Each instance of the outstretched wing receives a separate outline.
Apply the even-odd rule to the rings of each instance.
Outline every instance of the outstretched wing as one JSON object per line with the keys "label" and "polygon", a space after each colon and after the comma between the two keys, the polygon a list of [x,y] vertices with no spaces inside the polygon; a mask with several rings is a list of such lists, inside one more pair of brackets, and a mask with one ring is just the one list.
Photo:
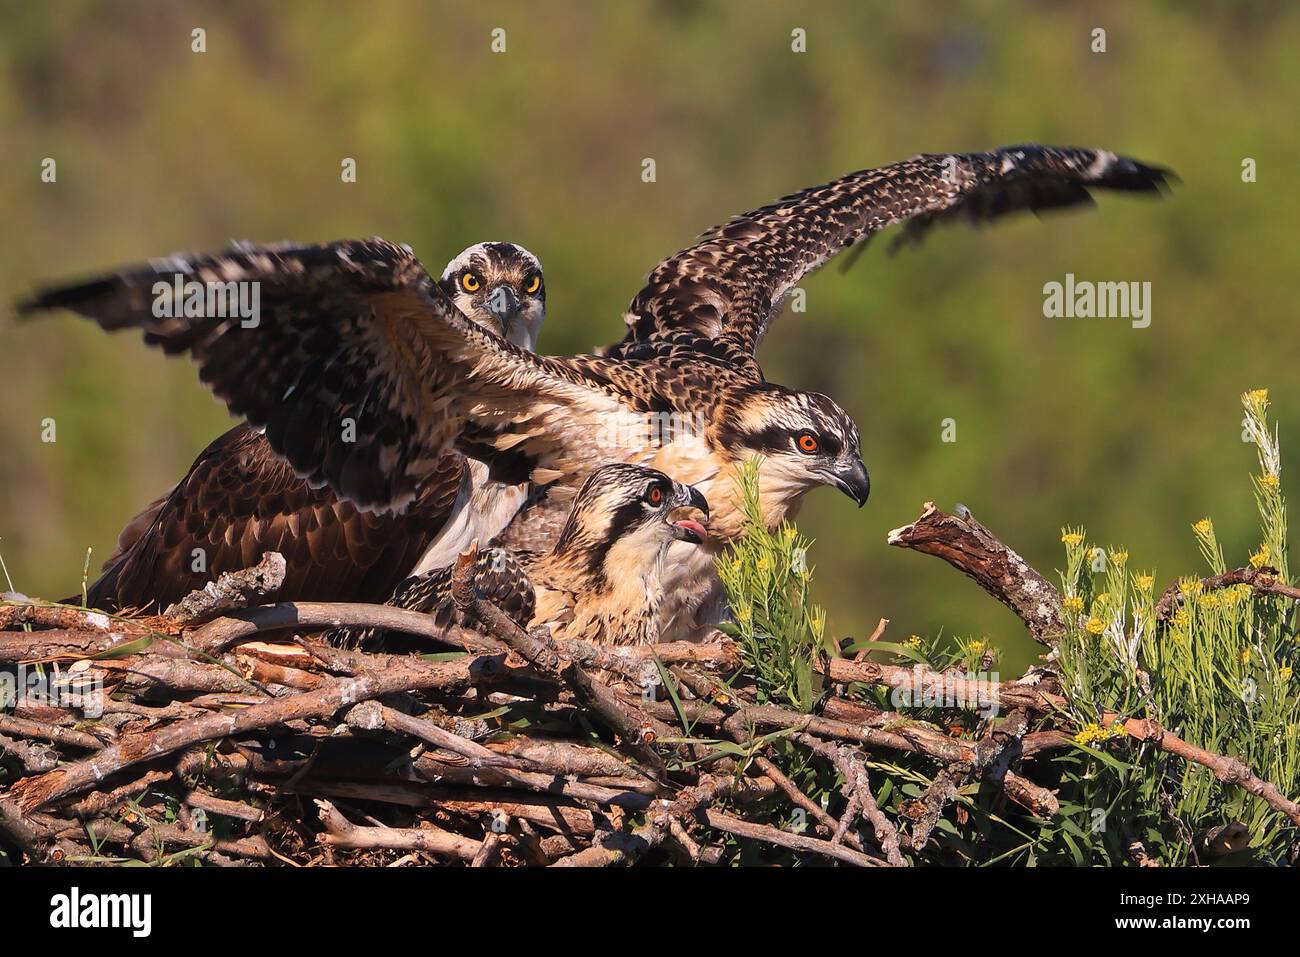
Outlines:
{"label": "outstretched wing", "polygon": [[985,153],[925,155],[878,169],[855,172],[830,183],[798,192],[705,232],[698,242],[660,264],[633,300],[625,317],[629,329],[622,343],[603,351],[609,355],[634,354],[634,343],[666,336],[688,334],[707,339],[726,337],[752,355],[791,288],[841,250],[892,225],[905,222],[904,237],[914,241],[937,220],[959,218],[981,223],[1020,210],[1036,211],[1091,202],[1092,187],[1153,193],[1165,184],[1169,172],[1102,150],[1024,145]]}
{"label": "outstretched wing", "polygon": [[286,559],[286,577],[277,597],[289,601],[384,601],[405,576],[448,521],[467,468],[464,458],[455,452],[446,455],[420,486],[411,504],[401,513],[363,511],[324,488],[313,489],[296,476],[292,468],[272,451],[262,434],[243,423],[205,447],[180,483],[130,522],[87,595],[91,607],[116,610],[154,606],[160,610],[222,574],[255,565],[265,551],[279,551]]}
{"label": "outstretched wing", "polygon": [[201,378],[232,412],[265,429],[268,444],[314,486],[325,485],[366,509],[405,506],[444,452],[471,432],[474,454],[507,453],[523,464],[578,478],[599,462],[588,446],[603,417],[639,401],[635,374],[625,369],[603,375],[601,359],[569,360],[542,357],[519,348],[465,318],[407,248],[377,238],[319,245],[238,246],[218,255],[164,259],[96,281],[43,293],[19,308],[24,312],[61,307],[89,316],[107,330],[140,328],[147,342],[171,354],[186,352],[199,364]]}

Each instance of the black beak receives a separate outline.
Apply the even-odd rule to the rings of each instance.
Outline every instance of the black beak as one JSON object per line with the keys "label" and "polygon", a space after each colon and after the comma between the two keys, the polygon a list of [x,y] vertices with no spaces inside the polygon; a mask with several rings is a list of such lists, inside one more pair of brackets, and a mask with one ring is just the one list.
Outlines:
{"label": "black beak", "polygon": [[[693,486],[674,483],[674,490],[670,504],[669,515],[680,509],[694,509],[702,513],[703,520],[707,523],[709,516],[709,508],[706,498]],[[672,527],[674,539],[700,545],[707,537],[707,530],[701,522],[689,517],[674,519],[670,517],[669,522]]]}
{"label": "black beak", "polygon": [[860,459],[853,461],[851,465],[841,467],[829,473],[833,484],[857,503],[859,507],[863,506],[869,497],[870,487],[870,479],[866,468]]}
{"label": "black beak", "polygon": [[502,335],[507,336],[509,321],[521,310],[521,302],[513,288],[505,284],[501,284],[492,289],[484,300],[484,308],[500,322]]}

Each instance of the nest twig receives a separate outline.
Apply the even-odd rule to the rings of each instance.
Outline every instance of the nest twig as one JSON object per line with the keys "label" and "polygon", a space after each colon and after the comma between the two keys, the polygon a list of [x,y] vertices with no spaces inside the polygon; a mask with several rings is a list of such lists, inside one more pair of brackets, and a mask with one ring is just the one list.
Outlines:
{"label": "nest twig", "polygon": [[[735,645],[727,640],[634,647],[599,646],[521,629],[471,587],[472,556],[465,556],[453,579],[453,598],[482,624],[478,630],[438,627],[429,616],[384,606],[273,601],[283,561],[269,554],[257,565],[179,603],[163,616],[135,618],[31,601],[0,603],[0,671],[40,674],[0,716],[0,850],[27,863],[141,861],[163,865],[190,855],[213,865],[448,862],[476,866],[534,865],[604,866],[668,860],[689,864],[713,863],[747,849],[761,858],[867,866],[904,866],[933,856],[936,826],[971,784],[994,789],[1027,814],[1050,818],[1060,810],[1053,790],[1033,779],[1037,760],[1071,745],[1064,700],[1050,673],[1038,668],[1019,680],[983,686],[971,676],[854,657],[824,657],[814,666],[828,689],[812,714],[761,701]],[[1016,612],[1032,635],[1049,646],[1063,628],[1058,592],[982,525],[926,506],[919,520],[891,534],[891,543],[943,557]],[[1198,749],[1151,721],[1107,714],[1133,737],[1208,769],[1300,823],[1300,807],[1238,760]],[[914,694],[950,693],[999,715],[973,736],[879,707],[853,690],[865,686]],[[324,646],[312,634],[341,624],[395,630],[428,640],[436,656],[396,656]],[[876,765],[907,755],[930,765],[933,779],[918,799],[882,806]],[[830,804],[814,798],[779,749],[796,749],[833,782]],[[1240,579],[1290,598],[1266,573]],[[645,682],[648,674],[666,676],[669,687]]]}

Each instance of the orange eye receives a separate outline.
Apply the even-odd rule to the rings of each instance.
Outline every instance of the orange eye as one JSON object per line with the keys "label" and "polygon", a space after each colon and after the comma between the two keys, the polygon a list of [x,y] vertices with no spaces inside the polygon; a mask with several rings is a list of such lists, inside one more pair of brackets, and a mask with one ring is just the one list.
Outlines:
{"label": "orange eye", "polygon": [[800,451],[809,454],[817,452],[819,445],[818,440],[812,434],[804,432],[797,438],[797,445]]}
{"label": "orange eye", "polygon": [[646,501],[653,505],[659,505],[663,501],[664,493],[660,487],[654,486],[646,493]]}
{"label": "orange eye", "polygon": [[482,284],[480,279],[474,272],[466,272],[461,279],[462,287],[468,292],[476,292],[481,288]]}

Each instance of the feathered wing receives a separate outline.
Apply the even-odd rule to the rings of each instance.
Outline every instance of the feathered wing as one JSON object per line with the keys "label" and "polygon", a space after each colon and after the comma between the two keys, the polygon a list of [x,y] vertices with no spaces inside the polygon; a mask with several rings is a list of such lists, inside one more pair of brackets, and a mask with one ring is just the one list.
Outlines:
{"label": "feathered wing", "polygon": [[[502,548],[489,548],[479,552],[474,571],[474,582],[477,593],[497,606],[521,627],[526,627],[534,616],[535,604],[534,588],[525,567],[528,558]],[[444,628],[454,624],[471,627],[477,624],[456,607],[451,596],[453,568],[449,566],[403,580],[384,604],[431,615],[436,623]],[[390,633],[382,628],[343,627],[329,630],[321,637],[325,642],[344,647],[380,648],[390,640]]]}
{"label": "feathered wing", "polygon": [[859,243],[891,225],[905,223],[903,238],[915,241],[936,221],[959,218],[979,223],[1021,210],[1037,211],[1092,202],[1092,188],[1147,192],[1159,191],[1171,173],[1103,150],[1026,145],[970,154],[928,154],[888,166],[852,173],[832,182],[798,192],[706,231],[698,242],[660,264],[631,303],[627,315],[628,331],[622,342],[604,351],[609,355],[635,354],[636,343],[663,337],[726,338],[752,356],[787,294],[800,280],[844,248]]}
{"label": "feathered wing", "polygon": [[279,551],[286,559],[286,577],[280,592],[281,600],[380,601],[387,599],[447,523],[467,466],[457,453],[446,454],[419,487],[411,504],[401,513],[363,511],[324,488],[313,489],[297,477],[291,467],[274,453],[261,433],[243,423],[205,447],[181,482],[129,523],[99,577],[87,590],[90,606],[111,609],[165,607],[222,574],[254,565],[266,551]]}
{"label": "feathered wing", "polygon": [[[23,311],[63,307],[90,317],[107,330],[142,329],[145,341],[171,354],[188,353],[198,364],[201,378],[233,413],[264,429],[268,444],[301,476],[365,508],[391,508],[406,505],[446,451],[458,442],[479,457],[505,456],[556,477],[578,480],[601,460],[599,433],[605,418],[622,410],[651,407],[653,385],[625,364],[597,358],[559,359],[535,355],[478,326],[461,314],[408,248],[377,239],[317,245],[238,246],[217,255],[166,259],[89,283],[44,293],[22,307]],[[246,283],[246,301],[258,303],[255,319],[212,315],[169,315],[164,288],[178,279],[203,284]]]}

